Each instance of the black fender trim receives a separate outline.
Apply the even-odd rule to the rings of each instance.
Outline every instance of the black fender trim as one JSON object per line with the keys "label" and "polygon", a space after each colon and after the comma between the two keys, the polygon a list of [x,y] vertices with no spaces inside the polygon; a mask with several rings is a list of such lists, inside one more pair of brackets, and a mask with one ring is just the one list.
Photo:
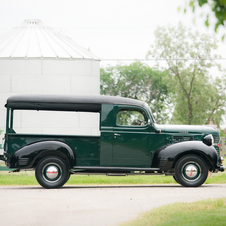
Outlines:
{"label": "black fender trim", "polygon": [[15,152],[14,154],[11,158],[10,164],[10,168],[14,168],[25,169],[34,168],[38,161],[43,158],[47,156],[58,156],[65,160],[68,165],[69,168],[73,168],[75,163],[75,156],[73,150],[66,144],[62,142],[58,141],[41,141],[39,142],[33,143],[25,146]]}
{"label": "black fender trim", "polygon": [[218,158],[216,150],[213,146],[209,146],[205,145],[202,141],[183,141],[185,142],[175,143],[173,144],[168,146],[164,146],[157,150],[154,155],[152,167],[157,167],[161,169],[161,171],[165,171],[173,169],[177,160],[183,156],[190,154],[195,155],[202,156],[207,163],[210,170],[216,169],[217,167],[217,160]]}

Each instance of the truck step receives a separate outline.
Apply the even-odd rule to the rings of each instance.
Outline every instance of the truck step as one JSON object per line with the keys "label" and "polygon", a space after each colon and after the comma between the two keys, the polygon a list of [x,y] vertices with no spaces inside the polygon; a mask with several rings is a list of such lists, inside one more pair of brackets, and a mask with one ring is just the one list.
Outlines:
{"label": "truck step", "polygon": [[106,171],[110,172],[111,171],[115,172],[119,171],[121,172],[125,171],[123,172],[134,171],[144,171],[149,172],[160,171],[160,168],[146,168],[130,167],[112,167],[96,166],[76,166],[72,169],[74,170],[78,170],[91,171],[101,172],[100,171],[108,172]]}

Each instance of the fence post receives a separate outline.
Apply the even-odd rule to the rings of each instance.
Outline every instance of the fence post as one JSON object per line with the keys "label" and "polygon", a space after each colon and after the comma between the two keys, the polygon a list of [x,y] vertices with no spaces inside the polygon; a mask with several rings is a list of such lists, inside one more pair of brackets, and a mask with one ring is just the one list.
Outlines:
{"label": "fence post", "polygon": [[225,137],[221,137],[221,147],[222,151],[221,156],[224,157],[225,153]]}

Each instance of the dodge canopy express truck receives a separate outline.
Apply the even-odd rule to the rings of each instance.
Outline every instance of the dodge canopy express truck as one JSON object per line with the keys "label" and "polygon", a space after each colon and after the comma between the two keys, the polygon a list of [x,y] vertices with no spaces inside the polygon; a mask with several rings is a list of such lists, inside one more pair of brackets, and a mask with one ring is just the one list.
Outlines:
{"label": "dodge canopy express truck", "polygon": [[[125,175],[156,175],[161,174],[173,176],[176,182],[186,187],[196,187],[201,185],[206,181],[209,171],[215,173],[224,170],[218,148],[220,140],[219,131],[215,128],[210,126],[176,125],[158,125],[155,121],[150,108],[145,102],[121,97],[104,96],[50,95],[41,94],[43,95],[15,95],[8,98],[5,107],[7,108],[6,127],[4,147],[4,154],[0,156],[0,160],[4,160],[8,168],[15,169],[14,171],[25,169],[35,170],[36,178],[40,185],[46,188],[58,188],[63,186],[68,180],[71,174],[105,174],[110,176]],[[100,131],[100,136],[26,134],[17,133],[14,129],[14,116],[18,110],[29,111],[50,111],[53,115],[56,111],[75,112],[92,112],[99,113],[100,123],[99,127]],[[38,120],[37,117],[31,120]]]}

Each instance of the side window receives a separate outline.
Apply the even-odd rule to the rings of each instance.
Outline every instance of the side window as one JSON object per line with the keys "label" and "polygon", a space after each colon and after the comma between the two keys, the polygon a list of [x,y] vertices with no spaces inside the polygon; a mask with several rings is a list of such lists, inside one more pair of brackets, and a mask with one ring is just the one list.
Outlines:
{"label": "side window", "polygon": [[119,125],[126,126],[143,126],[147,124],[147,122],[145,114],[142,110],[134,109],[123,109],[118,111],[116,119],[117,121],[115,122]]}

